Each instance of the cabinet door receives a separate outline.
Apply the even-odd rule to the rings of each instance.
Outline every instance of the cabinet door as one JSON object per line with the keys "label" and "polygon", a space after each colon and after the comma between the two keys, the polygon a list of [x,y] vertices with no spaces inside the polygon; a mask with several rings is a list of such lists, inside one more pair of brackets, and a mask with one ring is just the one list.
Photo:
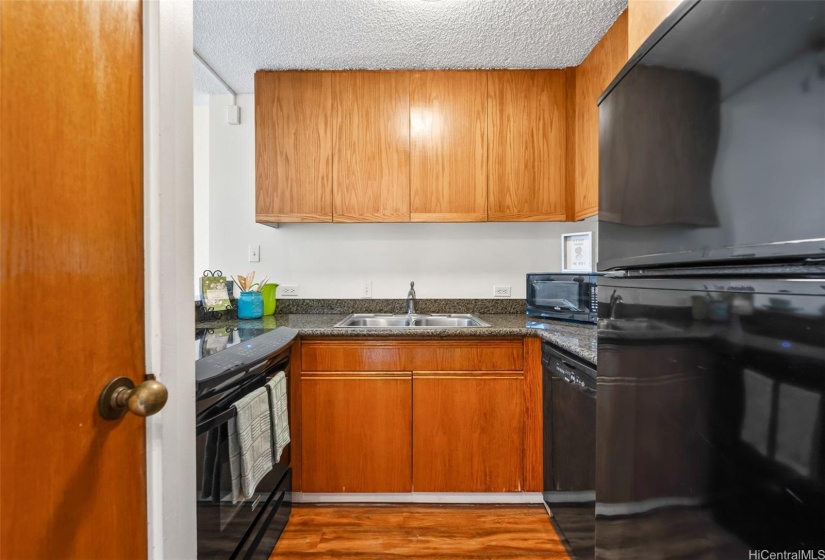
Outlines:
{"label": "cabinet door", "polygon": [[302,470],[304,492],[411,492],[411,379],[409,373],[382,374],[378,373],[340,373],[302,374]]}
{"label": "cabinet door", "polygon": [[629,17],[628,24],[628,41],[627,48],[628,57],[632,57],[638,49],[655,29],[659,26],[680,2],[680,0],[629,0],[627,12]]}
{"label": "cabinet door", "polygon": [[616,20],[611,28],[593,49],[581,65],[575,68],[574,93],[569,102],[574,105],[574,123],[572,123],[575,153],[571,155],[570,161],[574,163],[573,183],[574,191],[568,203],[570,207],[570,220],[578,220],[598,214],[599,166],[599,119],[598,98],[625,64],[627,60],[627,11]]}
{"label": "cabinet door", "polygon": [[566,83],[564,70],[510,70],[488,72],[488,182],[488,221],[545,221],[564,220],[566,216],[565,196],[566,152]]}
{"label": "cabinet door", "polygon": [[427,71],[412,73],[410,86],[411,184],[411,222],[482,222],[487,220],[487,191],[486,96],[487,74],[480,71]]}
{"label": "cabinet door", "polygon": [[424,374],[414,373],[413,416],[413,489],[417,492],[513,492],[523,490],[523,436],[524,382],[522,377],[511,374]]}
{"label": "cabinet door", "polygon": [[332,222],[332,87],[331,74],[326,72],[257,72],[255,77],[256,165],[256,222]]}
{"label": "cabinet door", "polygon": [[334,222],[408,222],[410,217],[409,148],[409,72],[356,71],[335,73],[333,79],[333,98],[335,119],[333,177]]}

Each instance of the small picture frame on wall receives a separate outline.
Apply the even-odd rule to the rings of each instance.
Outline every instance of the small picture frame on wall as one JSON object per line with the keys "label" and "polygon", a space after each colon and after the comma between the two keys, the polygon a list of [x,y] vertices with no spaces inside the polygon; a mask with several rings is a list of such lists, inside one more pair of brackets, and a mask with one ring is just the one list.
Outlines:
{"label": "small picture frame on wall", "polygon": [[590,272],[593,270],[592,255],[592,232],[561,234],[562,252],[562,272]]}

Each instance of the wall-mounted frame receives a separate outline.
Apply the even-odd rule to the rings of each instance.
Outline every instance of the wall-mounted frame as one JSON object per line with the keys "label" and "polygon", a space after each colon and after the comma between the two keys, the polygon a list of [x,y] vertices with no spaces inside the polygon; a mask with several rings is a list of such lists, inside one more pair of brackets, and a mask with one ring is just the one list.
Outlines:
{"label": "wall-mounted frame", "polygon": [[562,272],[591,272],[593,268],[592,232],[583,232],[579,233],[570,233],[561,235],[561,242]]}

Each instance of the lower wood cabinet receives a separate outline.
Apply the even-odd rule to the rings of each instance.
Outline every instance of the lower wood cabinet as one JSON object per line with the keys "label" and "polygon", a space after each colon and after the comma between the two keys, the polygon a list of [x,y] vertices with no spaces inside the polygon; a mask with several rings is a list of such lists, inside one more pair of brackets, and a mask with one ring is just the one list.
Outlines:
{"label": "lower wood cabinet", "polygon": [[301,492],[314,493],[474,492],[540,491],[541,472],[541,453],[531,448],[534,432],[541,443],[541,426],[527,421],[531,408],[541,410],[541,391],[527,390],[533,371],[524,361],[525,345],[521,339],[429,339],[310,339],[301,342],[300,407],[297,449],[300,449]]}
{"label": "lower wood cabinet", "polygon": [[302,471],[304,492],[351,492],[370,493],[411,491],[411,470],[412,432],[411,421],[412,381],[409,373],[337,373],[302,374]]}
{"label": "lower wood cabinet", "polygon": [[522,375],[468,374],[439,373],[430,375],[413,375],[413,490],[417,492],[515,492],[523,490],[523,471],[524,381]]}

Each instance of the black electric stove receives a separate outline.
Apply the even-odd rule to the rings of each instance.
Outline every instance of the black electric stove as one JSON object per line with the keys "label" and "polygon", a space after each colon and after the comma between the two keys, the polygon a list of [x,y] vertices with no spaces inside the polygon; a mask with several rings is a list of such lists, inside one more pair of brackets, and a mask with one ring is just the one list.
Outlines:
{"label": "black electric stove", "polygon": [[216,353],[238,344],[249,341],[259,336],[271,331],[276,330],[276,326],[261,326],[253,328],[245,327],[203,328],[196,328],[195,337],[195,359],[198,360]]}
{"label": "black electric stove", "polygon": [[291,507],[291,490],[290,445],[283,453],[280,460],[258,485],[253,496],[233,504],[228,445],[228,424],[235,414],[233,404],[251,392],[260,389],[269,378],[281,371],[286,372],[288,384],[290,380],[289,364],[292,344],[298,333],[295,329],[281,328],[255,328],[201,329],[196,331],[196,435],[198,495],[197,500],[198,558],[261,560],[268,559],[289,518]]}

